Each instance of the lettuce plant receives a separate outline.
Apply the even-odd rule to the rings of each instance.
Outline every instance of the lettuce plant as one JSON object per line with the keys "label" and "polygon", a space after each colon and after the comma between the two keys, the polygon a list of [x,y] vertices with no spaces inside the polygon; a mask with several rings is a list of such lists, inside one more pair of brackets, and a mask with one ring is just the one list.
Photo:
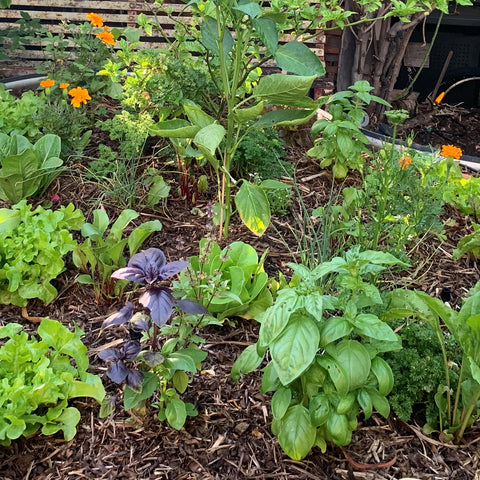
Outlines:
{"label": "lettuce plant", "polygon": [[16,204],[23,199],[43,192],[62,171],[63,161],[59,157],[61,150],[61,139],[57,135],[49,134],[41,137],[33,146],[26,137],[19,135],[7,135],[0,132],[0,198],[12,204]]}
{"label": "lettuce plant", "polygon": [[0,348],[0,435],[0,445],[10,445],[11,441],[20,437],[31,435],[39,430],[46,435],[51,435],[63,430],[64,440],[70,440],[76,435],[76,426],[80,419],[80,412],[73,406],[69,406],[69,400],[78,397],[90,397],[100,403],[106,395],[100,378],[86,371],[89,365],[86,347],[80,339],[84,332],[77,328],[72,332],[55,320],[43,319],[38,328],[39,341],[22,330],[22,326],[16,323],[10,323],[0,328],[0,339],[8,339]]}
{"label": "lettuce plant", "polygon": [[68,252],[72,251],[76,244],[70,231],[80,229],[84,221],[83,213],[71,204],[67,206],[61,206],[58,210],[54,211],[38,206],[35,210],[23,200],[10,209],[4,208],[0,210],[0,304],[11,304],[19,306],[25,306],[29,299],[38,298],[45,303],[51,302],[57,296],[57,290],[51,283],[65,268],[64,257]]}
{"label": "lettuce plant", "polygon": [[[205,315],[209,312],[199,303],[186,299],[177,299],[173,294],[173,290],[165,285],[166,281],[186,267],[189,262],[181,261],[167,262],[163,252],[159,248],[150,248],[133,256],[126,267],[116,271],[111,275],[117,279],[132,281],[144,286],[145,290],[137,301],[148,311],[148,316],[140,311],[136,313],[134,305],[129,302],[121,309],[106,319],[103,328],[128,322],[131,339],[117,348],[107,348],[99,353],[99,357],[109,363],[106,375],[115,383],[125,383],[123,402],[126,410],[134,408],[153,396],[153,406],[159,410],[158,417],[161,422],[165,420],[175,429],[181,429],[188,416],[197,415],[194,406],[181,400],[180,396],[186,389],[190,380],[189,374],[194,374],[208,354],[196,346],[202,339],[195,335],[196,328],[216,322]],[[169,339],[160,347],[159,334],[170,335]],[[106,401],[102,412],[106,414],[111,403]]]}
{"label": "lettuce plant", "polygon": [[241,241],[234,242],[222,250],[214,240],[202,239],[200,243],[200,254],[190,258],[190,266],[180,273],[179,281],[173,284],[183,293],[185,297],[199,302],[206,306],[211,314],[216,316],[219,321],[227,317],[238,316],[246,318],[252,318],[273,304],[272,296],[268,288],[268,276],[263,267],[266,253],[260,258],[253,247]]}
{"label": "lettuce plant", "polygon": [[278,291],[275,303],[262,315],[257,318],[261,324],[257,343],[248,347],[235,362],[231,374],[234,379],[257,368],[266,356],[269,361],[263,371],[261,393],[274,392],[271,407],[273,416],[272,429],[285,453],[295,460],[303,459],[315,445],[325,452],[327,440],[343,447],[351,442],[352,433],[357,427],[357,417],[361,409],[368,419],[375,408],[385,419],[391,411],[386,397],[393,387],[393,372],[378,353],[401,349],[397,334],[375,314],[384,307],[382,297],[375,283],[375,278],[388,267],[403,263],[390,254],[376,251],[362,251],[353,247],[345,255],[320,264],[312,270],[302,265],[288,264],[296,272],[291,284]]}

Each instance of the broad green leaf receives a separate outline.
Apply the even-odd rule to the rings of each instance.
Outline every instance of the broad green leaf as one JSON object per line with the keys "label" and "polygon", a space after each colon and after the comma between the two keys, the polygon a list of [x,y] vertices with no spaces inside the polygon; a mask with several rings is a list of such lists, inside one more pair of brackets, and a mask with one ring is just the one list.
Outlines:
{"label": "broad green leaf", "polygon": [[320,393],[311,398],[309,405],[309,410],[311,417],[312,424],[316,427],[320,426],[326,423],[329,416],[330,410],[330,403],[327,395],[323,393]]}
{"label": "broad green leaf", "polygon": [[265,101],[261,101],[255,105],[245,108],[235,109],[233,113],[235,120],[239,123],[245,123],[249,121],[253,120],[257,117],[263,112],[264,106]]}
{"label": "broad green leaf", "polygon": [[338,414],[334,412],[331,412],[328,419],[326,423],[327,439],[333,441],[336,445],[343,446],[350,444],[352,434],[348,420],[347,416],[342,414]]}
{"label": "broad green leaf", "polygon": [[199,127],[200,129],[212,124],[215,123],[215,119],[203,111],[200,106],[193,102],[194,101],[186,100],[183,102],[183,106],[185,113],[192,124]]}
{"label": "broad green leaf", "polygon": [[224,127],[218,124],[211,124],[198,131],[194,137],[193,141],[195,144],[207,158],[215,169],[218,171],[219,165],[215,155],[216,150],[224,138],[226,131]]}
{"label": "broad green leaf", "polygon": [[262,10],[258,3],[252,2],[248,2],[250,3],[242,3],[235,7],[233,7],[233,10],[236,10],[241,12],[253,19],[257,17],[261,14]]}
{"label": "broad green leaf", "polygon": [[193,138],[200,129],[200,127],[196,125],[193,125],[189,122],[185,120],[179,119],[173,119],[159,122],[156,124],[149,127],[148,130],[151,135],[162,137],[173,138]]}
{"label": "broad green leaf", "polygon": [[258,34],[269,53],[273,55],[276,51],[278,46],[278,33],[276,25],[274,19],[263,16],[259,18],[257,18],[253,21],[253,25],[257,34]]}
{"label": "broad green leaf", "polygon": [[42,433],[46,435],[50,435],[54,434],[60,430],[62,430],[66,441],[69,441],[73,439],[76,433],[76,426],[80,420],[81,416],[79,411],[73,407],[67,407],[60,416],[56,418],[54,422],[45,424],[42,429]]}
{"label": "broad green leaf", "polygon": [[34,146],[33,149],[36,154],[39,161],[39,165],[43,165],[49,158],[54,157],[59,157],[61,150],[61,140],[59,136],[52,134],[46,134],[37,141]]}
{"label": "broad green leaf", "polygon": [[161,231],[162,227],[162,223],[158,220],[154,220],[152,221],[144,222],[133,230],[130,234],[128,238],[129,255],[132,256],[136,253],[143,244],[148,237],[154,232]]}
{"label": "broad green leaf", "polygon": [[378,383],[378,390],[380,394],[385,396],[389,394],[393,387],[394,383],[394,379],[392,371],[389,365],[386,361],[379,357],[373,357],[371,365],[371,369],[377,379]]}
{"label": "broad green leaf", "polygon": [[245,181],[243,181],[241,186],[235,197],[235,204],[242,220],[249,230],[257,236],[261,236],[269,225],[271,216],[269,202],[263,190],[258,186],[252,183]]}
{"label": "broad green leaf", "polygon": [[257,354],[257,346],[258,345],[254,344],[249,346],[244,350],[237,359],[232,367],[230,375],[234,381],[238,381],[241,375],[249,373],[255,370],[261,363],[264,357]]}
{"label": "broad green leaf", "polygon": [[119,241],[122,237],[126,227],[130,222],[139,217],[139,213],[135,211],[130,209],[124,209],[120,214],[111,227],[109,232],[108,237],[115,239]]}
{"label": "broad green leaf", "polygon": [[274,340],[270,346],[270,351],[274,365],[280,380],[283,385],[287,385],[300,376],[310,365],[314,360],[318,346],[319,340],[319,331],[314,322],[308,317],[295,311],[291,316],[287,325],[279,337]]}
{"label": "broad green leaf", "polygon": [[355,340],[343,340],[334,347],[333,345],[327,345],[326,350],[338,363],[347,374],[348,380],[350,386],[349,391],[352,391],[363,386],[366,382],[371,368],[371,362],[369,353],[361,343]]}
{"label": "broad green leaf", "polygon": [[222,28],[219,32],[219,27],[216,20],[211,17],[207,17],[202,23],[200,27],[201,39],[202,44],[209,50],[216,55],[220,55],[220,44],[224,56],[226,57],[233,47],[234,43],[234,40],[229,30]]}
{"label": "broad green leaf", "polygon": [[350,380],[349,376],[343,366],[338,363],[335,359],[326,354],[323,355],[319,356],[318,355],[317,360],[318,364],[326,370],[335,386],[335,388],[340,395],[345,395],[351,390],[350,385]]}
{"label": "broad green leaf", "polygon": [[292,398],[292,392],[289,388],[281,387],[274,393],[272,397],[271,404],[272,413],[275,418],[279,420],[284,417],[290,405]]}
{"label": "broad green leaf", "polygon": [[301,405],[295,405],[290,407],[280,423],[280,430],[278,436],[279,443],[285,453],[291,458],[295,460],[301,460],[309,453],[315,442],[316,436],[316,428],[312,425],[309,412],[306,408]]}
{"label": "broad green leaf", "polygon": [[390,411],[390,406],[388,400],[382,395],[377,391],[373,389],[367,389],[368,392],[372,401],[372,403],[376,411],[385,418],[388,418]]}
{"label": "broad green leaf", "polygon": [[317,291],[315,291],[305,296],[304,297],[304,307],[306,311],[319,321],[321,320],[323,311],[323,296]]}
{"label": "broad green leaf", "polygon": [[371,417],[373,410],[373,406],[371,398],[369,394],[366,390],[362,389],[358,391],[357,396],[357,400],[359,404],[363,411],[365,419],[369,419]]}
{"label": "broad green leaf", "polygon": [[12,232],[20,224],[21,218],[20,212],[18,210],[14,210],[7,208],[0,208],[0,234],[3,234],[7,232]]}
{"label": "broad green leaf", "polygon": [[320,329],[320,346],[323,347],[341,338],[348,336],[352,330],[352,326],[346,319],[342,317],[338,317],[334,316],[327,319],[322,325]]}
{"label": "broad green leaf", "polygon": [[93,384],[90,384],[83,381],[74,381],[69,383],[68,388],[68,394],[69,398],[84,397],[90,397],[95,399],[98,403],[102,402],[105,396],[105,391],[101,379],[96,376],[92,376],[95,380]]}
{"label": "broad green leaf", "polygon": [[177,398],[174,398],[169,400],[166,406],[165,412],[166,418],[171,427],[179,431],[184,425],[186,420],[187,415],[185,403],[181,400]]}
{"label": "broad green leaf", "polygon": [[171,188],[169,184],[160,176],[158,176],[153,179],[153,183],[148,189],[147,201],[150,206],[155,207],[163,199],[168,198]]}
{"label": "broad green leaf", "polygon": [[353,325],[355,332],[361,336],[380,340],[396,342],[398,338],[389,325],[382,321],[377,316],[370,314],[359,314],[349,322]]}
{"label": "broad green leaf", "polygon": [[260,392],[263,394],[268,392],[275,391],[282,385],[279,380],[274,366],[272,362],[271,362],[263,369],[263,373]]}
{"label": "broad green leaf", "polygon": [[141,392],[136,392],[127,386],[125,386],[123,399],[124,401],[124,406],[125,410],[129,410],[135,407],[138,403],[151,397],[159,385],[159,381],[157,375],[149,372],[145,372]]}
{"label": "broad green leaf", "polygon": [[310,120],[315,114],[315,110],[304,110],[282,109],[278,109],[267,112],[256,121],[254,125],[259,128],[267,128],[275,126],[292,126],[304,124]]}
{"label": "broad green leaf", "polygon": [[281,74],[270,74],[262,77],[252,94],[256,98],[268,99],[271,103],[282,104],[286,104],[290,101],[301,99],[307,95],[316,76],[296,76]]}
{"label": "broad green leaf", "polygon": [[325,69],[318,56],[303,43],[296,41],[291,41],[277,48],[274,57],[277,64],[280,68],[294,74],[302,76],[314,76],[319,77],[325,75]]}
{"label": "broad green leaf", "polygon": [[41,176],[38,171],[39,169],[39,162],[34,152],[29,149],[18,155],[10,155],[3,158],[1,163],[2,167],[0,170],[0,198],[12,204],[15,204],[32,195],[36,192],[40,184]]}
{"label": "broad green leaf", "polygon": [[174,374],[172,378],[172,381],[174,386],[179,393],[183,393],[185,392],[187,387],[188,387],[189,379],[188,375],[184,372],[180,370],[177,370]]}
{"label": "broad green leaf", "polygon": [[293,297],[285,299],[277,299],[274,305],[267,310],[261,325],[259,333],[258,348],[265,350],[283,331],[287,325],[294,305],[296,301],[296,296],[294,291],[292,291]]}

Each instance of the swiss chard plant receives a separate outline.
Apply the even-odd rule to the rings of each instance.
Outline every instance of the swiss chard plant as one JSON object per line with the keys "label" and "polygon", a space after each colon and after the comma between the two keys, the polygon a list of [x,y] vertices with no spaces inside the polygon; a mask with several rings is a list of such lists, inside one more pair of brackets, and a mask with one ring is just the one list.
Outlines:
{"label": "swiss chard plant", "polygon": [[268,288],[268,276],[263,267],[266,253],[259,259],[258,254],[252,246],[240,241],[234,242],[222,250],[215,241],[210,239],[201,239],[199,256],[190,257],[190,265],[180,273],[179,281],[174,283],[175,287],[181,292],[185,298],[197,301],[202,304],[219,320],[234,316],[252,318],[272,305],[272,296]]}
{"label": "swiss chard plant", "polygon": [[61,431],[66,441],[70,440],[76,435],[76,426],[81,418],[79,410],[69,403],[71,399],[79,397],[93,398],[101,404],[105,395],[105,390],[99,377],[87,372],[89,364],[86,346],[81,342],[82,331],[77,328],[73,332],[55,320],[43,319],[38,328],[39,340],[28,335],[18,323],[11,323],[0,327],[0,339],[4,342],[0,348],[0,427],[0,445],[10,445],[11,441],[23,436],[27,437],[40,430],[43,435],[51,435]]}
{"label": "swiss chard plant", "polygon": [[[444,373],[443,382],[438,385],[434,399],[435,405],[438,410],[438,423],[433,425],[427,423],[424,428],[428,433],[439,431],[443,439],[447,441],[453,439],[458,441],[462,440],[465,430],[469,427],[478,419],[480,404],[480,314],[480,290],[477,285],[463,303],[459,311],[454,310],[439,299],[432,297],[424,292],[398,289],[390,293],[390,315],[398,317],[408,317],[412,316],[428,323],[434,330],[442,353]],[[448,355],[443,328],[444,324],[455,339],[462,356],[459,367],[459,371],[455,372],[455,384],[452,380],[452,374],[450,370],[456,366]]]}
{"label": "swiss chard plant", "polygon": [[128,209],[123,211],[111,226],[107,213],[102,209],[98,209],[93,212],[93,223],[85,223],[81,229],[81,233],[85,240],[82,244],[76,246],[73,251],[73,263],[84,272],[76,278],[79,283],[93,285],[97,301],[104,299],[110,299],[116,296],[120,296],[126,283],[111,276],[114,271],[125,266],[127,262],[124,252],[128,245],[129,256],[135,255],[144,242],[153,232],[161,230],[162,226],[161,222],[157,220],[145,222],[132,230],[128,236],[124,235],[127,225],[139,216],[137,212]]}
{"label": "swiss chard plant", "polygon": [[[182,428],[188,416],[193,416],[197,414],[193,404],[184,402],[180,397],[208,354],[197,346],[203,340],[195,334],[197,329],[208,324],[218,322],[208,316],[208,310],[198,303],[187,299],[178,299],[173,295],[174,291],[165,285],[168,279],[188,266],[188,261],[175,261],[168,263],[162,251],[157,248],[150,248],[133,256],[125,267],[113,272],[112,276],[117,279],[131,281],[144,287],[144,291],[137,301],[144,308],[138,312],[130,301],[119,311],[107,318],[103,324],[104,328],[114,325],[129,323],[130,339],[118,348],[108,348],[99,352],[99,357],[110,363],[106,374],[114,383],[125,384],[123,395],[123,403],[126,410],[138,408],[151,398],[152,406],[158,410],[158,417],[160,421],[166,420],[174,429]],[[104,404],[103,413],[108,415],[112,402],[108,401]],[[165,340],[161,346],[161,340]]]}
{"label": "swiss chard plant", "polygon": [[274,305],[258,318],[261,323],[258,341],[244,350],[233,366],[231,374],[234,379],[254,370],[266,359],[268,364],[262,369],[263,375],[261,389],[262,393],[273,392],[271,407],[273,416],[272,429],[285,453],[295,460],[303,458],[316,446],[325,451],[328,440],[343,447],[351,441],[352,432],[357,428],[357,417],[361,410],[368,420],[374,409],[386,418],[390,411],[387,397],[393,386],[392,370],[379,354],[401,348],[398,336],[376,313],[383,308],[383,300],[375,281],[385,269],[403,263],[390,254],[376,251],[362,251],[355,247],[345,253],[344,257],[336,257],[310,270],[303,265],[289,264],[295,274],[290,284],[279,290]]}
{"label": "swiss chard plant", "polygon": [[0,132],[0,199],[15,204],[26,198],[42,193],[62,171],[63,160],[59,157],[61,150],[61,139],[57,135],[49,134],[42,137],[32,145],[26,137],[19,135],[7,135]]}
{"label": "swiss chard plant", "polygon": [[65,269],[64,256],[75,248],[76,243],[71,234],[71,230],[80,230],[84,222],[84,215],[71,204],[61,207],[54,211],[38,206],[35,210],[23,200],[10,209],[4,208],[0,209],[0,304],[11,304],[19,306],[26,306],[29,299],[38,298],[45,303],[51,302],[57,296],[57,290],[51,282]]}

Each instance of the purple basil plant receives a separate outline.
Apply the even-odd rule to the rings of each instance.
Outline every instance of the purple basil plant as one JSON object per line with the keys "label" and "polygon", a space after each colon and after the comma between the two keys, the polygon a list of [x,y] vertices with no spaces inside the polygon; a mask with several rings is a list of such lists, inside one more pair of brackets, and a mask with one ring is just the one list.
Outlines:
{"label": "purple basil plant", "polygon": [[[190,264],[185,261],[176,261],[167,263],[164,253],[159,248],[150,248],[132,256],[125,268],[119,269],[112,273],[112,278],[128,280],[139,284],[146,285],[146,290],[139,299],[139,303],[149,311],[151,320],[159,327],[166,324],[176,306],[186,313],[191,314],[209,314],[208,310],[198,303],[190,300],[173,298],[171,289],[163,285],[164,281],[178,273]],[[138,391],[141,387],[143,380],[143,372],[127,367],[124,362],[133,362],[142,349],[139,341],[131,340],[118,348],[109,348],[98,353],[101,359],[111,362],[106,375],[117,384],[126,380],[127,385],[134,390]],[[104,321],[102,328],[114,325],[119,325],[130,321],[130,330],[135,332],[148,331],[150,326],[147,317],[140,315],[136,315],[134,305],[130,301],[117,312],[111,315]]]}

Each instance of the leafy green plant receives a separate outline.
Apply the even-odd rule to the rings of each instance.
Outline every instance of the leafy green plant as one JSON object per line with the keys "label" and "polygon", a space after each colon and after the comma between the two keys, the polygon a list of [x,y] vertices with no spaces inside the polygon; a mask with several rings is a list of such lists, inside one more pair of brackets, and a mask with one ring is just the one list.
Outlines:
{"label": "leafy green plant", "polygon": [[374,408],[386,418],[390,411],[387,397],[393,386],[393,376],[390,368],[378,353],[401,349],[397,334],[374,313],[385,306],[375,280],[386,268],[403,263],[390,254],[376,251],[362,251],[355,247],[345,253],[344,257],[336,257],[310,270],[303,265],[289,264],[295,274],[290,284],[279,290],[274,304],[262,315],[257,317],[261,324],[257,343],[247,347],[234,364],[231,374],[234,379],[257,368],[268,354],[268,364],[263,370],[262,393],[274,391],[271,403],[273,417],[272,430],[286,454],[297,460],[306,456],[315,445],[325,452],[327,440],[343,447],[350,442],[352,433],[357,427],[357,417],[360,409],[368,419]]}
{"label": "leafy green plant", "polygon": [[480,225],[474,222],[472,222],[473,233],[465,235],[464,237],[460,239],[457,245],[453,252],[453,259],[459,259],[467,254],[471,254],[475,259],[480,257]]}
{"label": "leafy green plant", "polygon": [[[388,397],[392,410],[400,419],[406,422],[413,420],[417,422],[426,421],[430,426],[438,423],[438,411],[434,399],[439,385],[444,383],[445,375],[444,360],[436,333],[427,322],[420,321],[394,320],[389,324],[400,336],[403,350],[385,353],[383,357],[391,367],[394,378],[394,387]],[[456,342],[452,335],[446,334],[444,337],[447,354],[452,366],[449,372],[451,385],[455,386],[458,381],[458,373],[453,368],[461,363],[461,355],[459,356]]]}
{"label": "leafy green plant", "polygon": [[362,154],[369,153],[367,146],[369,142],[365,135],[360,131],[360,126],[365,114],[366,107],[373,101],[386,106],[390,105],[382,99],[369,93],[373,88],[365,81],[358,81],[347,90],[332,94],[326,103],[328,107],[328,111],[332,116],[331,120],[323,119],[317,120],[312,127],[312,133],[315,138],[320,134],[322,135],[315,140],[314,146],[306,153],[310,156],[320,159],[320,167],[325,168],[333,164],[333,174],[335,178],[344,178],[347,174],[349,169],[354,169],[362,171],[365,160]]}
{"label": "leafy green plant", "polygon": [[144,242],[153,232],[161,230],[162,226],[161,222],[157,220],[144,222],[131,231],[128,236],[124,236],[125,230],[129,223],[139,216],[137,212],[128,209],[123,211],[111,226],[107,213],[102,209],[96,209],[93,213],[93,223],[85,223],[81,229],[81,233],[85,240],[82,244],[76,246],[73,250],[73,263],[85,273],[77,277],[78,283],[92,285],[94,290],[97,301],[111,299],[116,296],[121,296],[126,283],[118,281],[110,276],[114,271],[125,266],[127,261],[124,255],[125,248],[128,246],[129,255],[133,255],[137,252]]}
{"label": "leafy green plant", "polygon": [[0,121],[0,132],[4,134],[11,134],[22,135],[33,141],[41,136],[39,126],[32,122],[32,118],[38,111],[40,107],[44,102],[44,98],[39,97],[32,91],[26,91],[19,97],[13,96],[10,92],[6,91],[3,85],[0,85],[0,107],[2,114]]}
{"label": "leafy green plant", "polygon": [[67,207],[62,206],[56,211],[49,210],[39,206],[34,210],[24,200],[9,209],[4,208],[0,209],[0,304],[11,304],[19,306],[26,306],[29,299],[38,298],[45,303],[51,302],[57,296],[57,289],[50,283],[65,269],[64,256],[75,248],[76,242],[72,237],[71,230],[79,230],[84,222],[84,215],[70,203]]}
{"label": "leafy green plant", "polygon": [[[184,402],[179,396],[187,389],[191,376],[196,373],[207,354],[197,346],[203,340],[195,334],[197,329],[208,324],[219,322],[208,316],[208,310],[196,302],[186,299],[174,298],[172,289],[165,286],[166,280],[186,267],[189,262],[177,261],[167,263],[163,252],[155,247],[132,256],[127,266],[116,271],[111,275],[117,279],[132,281],[145,286],[145,291],[137,301],[148,311],[148,315],[141,312],[134,313],[136,308],[129,301],[122,309],[105,320],[103,327],[128,323],[131,339],[118,348],[108,348],[99,352],[99,357],[110,364],[106,373],[109,378],[116,383],[125,383],[123,398],[124,408],[130,410],[145,405],[146,400],[153,396],[152,406],[158,409],[158,418],[178,430],[182,428],[188,416],[195,416],[197,413],[193,404]],[[102,415],[110,413],[113,402],[109,400],[104,403]],[[160,348],[160,335],[169,337]],[[169,325],[166,323],[173,317]]]}
{"label": "leafy green plant", "polygon": [[449,204],[458,209],[461,214],[466,215],[472,215],[476,222],[479,222],[480,212],[480,179],[475,177],[471,177],[467,179],[462,178],[461,172],[458,166],[455,163],[452,168],[456,168],[458,171],[458,175],[452,175],[444,189],[443,196],[444,201]]}
{"label": "leafy green plant", "polygon": [[266,251],[259,260],[257,253],[253,247],[241,241],[234,242],[222,250],[214,240],[204,238],[200,242],[199,255],[190,258],[190,265],[180,273],[179,281],[174,283],[175,287],[184,297],[201,303],[219,320],[234,316],[240,316],[246,318],[252,318],[257,314],[267,309],[272,303],[272,297],[268,288],[268,276],[263,267]]}
{"label": "leafy green plant", "polygon": [[38,328],[38,334],[41,340],[28,336],[20,324],[10,323],[0,328],[0,339],[8,339],[0,348],[0,375],[2,379],[0,386],[0,444],[6,446],[21,436],[27,437],[40,430],[43,435],[53,435],[61,430],[67,442],[76,435],[76,426],[80,420],[80,413],[78,409],[68,404],[71,399],[79,397],[93,398],[100,404],[106,395],[100,378],[87,372],[89,364],[86,347],[80,339],[84,332],[77,328],[72,332],[58,322],[44,318]]}
{"label": "leafy green plant", "polygon": [[15,204],[26,198],[42,193],[62,171],[63,161],[59,157],[61,150],[61,138],[52,134],[48,134],[42,137],[33,145],[29,142],[27,138],[20,135],[8,135],[0,133],[0,198],[11,204]]}
{"label": "leafy green plant", "polygon": [[[395,317],[404,317],[413,316],[429,324],[436,334],[439,347],[442,353],[444,373],[443,383],[438,385],[434,399],[438,412],[438,423],[434,425],[428,423],[424,428],[427,432],[440,431],[443,439],[448,440],[455,438],[458,442],[462,439],[466,429],[473,424],[478,417],[480,401],[480,317],[478,313],[480,308],[480,290],[477,286],[463,302],[460,311],[456,311],[444,303],[440,299],[434,298],[423,292],[398,289],[390,293],[390,314]],[[456,385],[452,382],[451,373],[451,359],[448,355],[443,329],[443,325],[447,326],[449,332],[454,337],[462,356]]]}

